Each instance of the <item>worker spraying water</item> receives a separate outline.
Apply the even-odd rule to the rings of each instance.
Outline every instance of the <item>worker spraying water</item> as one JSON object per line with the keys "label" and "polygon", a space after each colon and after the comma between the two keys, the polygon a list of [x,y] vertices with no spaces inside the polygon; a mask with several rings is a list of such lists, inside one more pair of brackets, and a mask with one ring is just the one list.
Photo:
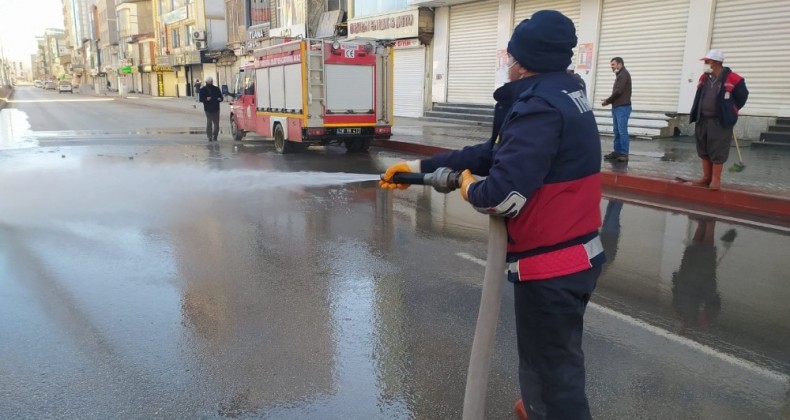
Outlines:
{"label": "worker spraying water", "polygon": [[[507,278],[513,283],[519,363],[520,398],[514,407],[519,418],[540,419],[591,419],[585,391],[585,372],[582,348],[583,316],[605,260],[598,232],[601,225],[600,140],[596,123],[585,92],[566,71],[577,42],[573,21],[556,11],[539,11],[516,27],[508,45],[508,82],[494,92],[496,104],[492,136],[486,142],[426,159],[398,163],[387,169],[380,182],[382,189],[404,189],[411,183],[446,184],[459,190],[462,197],[480,212],[492,216],[487,277],[492,266],[509,263]],[[474,343],[464,408],[464,419],[484,418],[485,378],[479,380],[481,365],[488,371],[489,361],[479,362],[476,358],[490,358],[490,352]],[[487,292],[485,282],[478,321],[498,311],[498,294]],[[495,262],[491,260],[497,247],[506,249]],[[432,173],[429,177],[412,175],[418,173]],[[502,277],[504,269],[490,275]],[[496,243],[498,236],[503,236],[501,246]],[[496,305],[491,305],[491,295],[495,295]],[[504,226],[501,234],[495,229]]]}

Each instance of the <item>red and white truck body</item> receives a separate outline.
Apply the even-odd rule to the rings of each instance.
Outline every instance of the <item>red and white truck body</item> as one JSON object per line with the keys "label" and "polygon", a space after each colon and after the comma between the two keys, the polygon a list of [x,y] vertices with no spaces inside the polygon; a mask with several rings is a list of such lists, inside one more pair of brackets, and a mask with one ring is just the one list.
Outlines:
{"label": "red and white truck body", "polygon": [[306,39],[280,39],[271,41],[277,44],[255,50],[253,54],[254,61],[241,66],[231,101],[231,126],[234,138],[240,141],[247,132],[275,139],[275,146],[278,152],[287,153],[303,149],[310,145],[344,144],[349,152],[367,151],[373,138],[390,138],[392,122],[392,70],[391,47],[367,41],[338,41]]}

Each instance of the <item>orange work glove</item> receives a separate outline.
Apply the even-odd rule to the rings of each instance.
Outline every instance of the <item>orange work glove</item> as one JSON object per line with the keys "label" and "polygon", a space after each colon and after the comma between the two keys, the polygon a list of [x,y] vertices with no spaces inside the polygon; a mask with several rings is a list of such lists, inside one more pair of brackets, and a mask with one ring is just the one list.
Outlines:
{"label": "orange work glove", "polygon": [[397,163],[389,167],[379,182],[379,186],[384,189],[405,189],[409,187],[409,184],[396,184],[390,181],[396,173],[416,173],[420,171],[420,160],[414,160],[412,161],[406,161]]}
{"label": "orange work glove", "polygon": [[460,193],[464,200],[468,202],[468,189],[470,185],[478,181],[472,174],[470,170],[466,169],[461,174],[461,180]]}

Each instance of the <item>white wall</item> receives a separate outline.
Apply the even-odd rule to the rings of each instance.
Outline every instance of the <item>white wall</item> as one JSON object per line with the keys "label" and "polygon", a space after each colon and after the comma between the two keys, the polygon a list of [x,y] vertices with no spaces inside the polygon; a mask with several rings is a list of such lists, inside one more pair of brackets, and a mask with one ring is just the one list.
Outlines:
{"label": "white wall", "polygon": [[448,69],[449,35],[449,7],[441,7],[434,10],[434,36],[432,42],[432,69],[431,98],[433,102],[446,102],[447,98],[447,84],[446,80]]}
{"label": "white wall", "polygon": [[217,18],[221,17],[224,21],[225,11],[225,0],[205,0],[205,16],[208,18]]}
{"label": "white wall", "polygon": [[686,37],[678,103],[676,112],[683,113],[689,113],[692,106],[696,90],[696,83],[702,71],[702,65],[700,58],[706,54],[710,44],[713,22],[713,15],[715,8],[714,0],[695,0],[690,2],[689,16],[686,31]]}
{"label": "white wall", "polygon": [[497,47],[497,60],[496,67],[497,71],[495,77],[495,86],[492,88],[497,88],[507,82],[507,70],[506,68],[507,46],[513,32],[514,12],[514,4],[513,0],[499,0],[497,38],[496,49]]}
{"label": "white wall", "polygon": [[207,44],[210,49],[223,49],[227,47],[227,28],[225,20],[213,19],[207,18],[206,22],[207,28]]}

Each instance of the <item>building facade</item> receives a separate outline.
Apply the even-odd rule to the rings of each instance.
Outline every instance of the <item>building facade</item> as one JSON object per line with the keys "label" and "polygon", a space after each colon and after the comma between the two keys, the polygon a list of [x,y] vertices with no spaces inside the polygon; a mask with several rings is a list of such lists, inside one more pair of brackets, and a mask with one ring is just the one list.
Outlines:
{"label": "building facade", "polygon": [[154,61],[153,54],[156,48],[155,42],[153,5],[151,0],[117,0],[116,8],[119,42],[119,57],[120,67],[118,74],[120,81],[119,86],[123,92],[146,94],[151,94],[152,90],[150,75]]}
{"label": "building facade", "polygon": [[711,48],[722,49],[726,55],[725,65],[744,76],[751,93],[736,130],[736,136],[755,140],[773,119],[790,114],[790,87],[779,80],[776,69],[783,68],[790,58],[775,53],[790,41],[790,27],[784,24],[790,17],[790,2],[778,0],[667,0],[660,2],[643,0],[407,0],[410,6],[433,7],[435,16],[432,66],[430,78],[431,101],[435,103],[493,104],[492,91],[506,80],[501,70],[506,58],[506,46],[514,26],[537,10],[554,9],[563,12],[575,22],[579,41],[574,60],[578,72],[586,81],[590,98],[602,127],[610,123],[607,110],[601,109],[600,102],[610,94],[614,78],[609,67],[611,57],[622,57],[633,78],[633,113],[630,123],[632,133],[653,136],[691,133],[687,118],[702,69],[699,59]]}
{"label": "building facade", "polygon": [[406,0],[388,0],[368,1],[358,0],[353,3],[353,16],[348,21],[348,39],[366,39],[389,40],[393,41],[394,60],[393,103],[395,116],[422,117],[425,109],[430,108],[430,80],[428,76],[432,58],[431,44],[434,33],[434,13],[430,8],[410,6]]}
{"label": "building facade", "polygon": [[158,96],[194,96],[194,84],[196,80],[204,81],[206,77],[213,77],[217,86],[228,85],[226,78],[217,71],[217,64],[223,51],[227,50],[227,32],[225,20],[225,0],[154,0],[155,33],[158,44],[152,80],[156,79],[157,90],[153,93]]}

